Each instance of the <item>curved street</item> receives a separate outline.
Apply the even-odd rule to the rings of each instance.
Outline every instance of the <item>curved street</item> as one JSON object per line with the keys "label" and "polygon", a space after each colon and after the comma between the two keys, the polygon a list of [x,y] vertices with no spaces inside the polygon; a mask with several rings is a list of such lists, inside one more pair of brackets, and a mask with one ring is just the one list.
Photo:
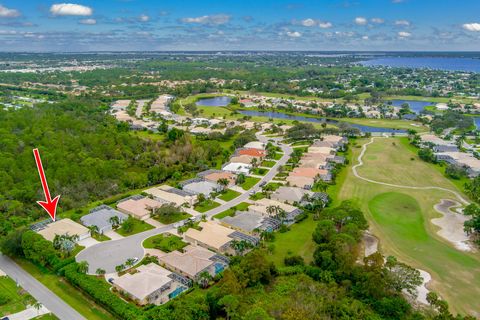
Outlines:
{"label": "curved street", "polygon": [[[179,222],[143,232],[117,240],[113,240],[102,242],[87,248],[80,252],[76,257],[77,262],[87,261],[89,265],[89,273],[93,274],[99,268],[103,269],[108,273],[114,273],[116,266],[124,263],[127,259],[136,257],[142,259],[145,253],[142,242],[149,237],[166,232],[187,221],[187,219]],[[280,166],[287,163],[293,150],[290,146],[278,143],[278,138],[269,138],[257,133],[258,140],[265,143],[269,140],[273,140],[273,143],[281,148],[284,154],[261,180],[257,184],[234,199],[230,201],[204,213],[208,218],[231,208],[243,202],[249,198],[251,192],[257,192],[261,190],[261,184],[270,182],[276,175]]]}

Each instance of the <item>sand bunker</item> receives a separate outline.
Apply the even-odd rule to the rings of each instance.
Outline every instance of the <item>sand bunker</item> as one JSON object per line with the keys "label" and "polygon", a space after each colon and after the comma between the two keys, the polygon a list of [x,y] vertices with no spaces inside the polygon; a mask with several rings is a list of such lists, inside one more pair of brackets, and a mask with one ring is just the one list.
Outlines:
{"label": "sand bunker", "polygon": [[367,257],[377,252],[378,250],[378,239],[374,236],[367,232],[363,234],[364,252],[364,256]]}
{"label": "sand bunker", "polygon": [[[450,242],[459,250],[464,251],[472,251],[472,247],[469,243],[469,236],[464,232],[463,227],[464,222],[469,218],[460,213],[459,209],[461,206],[460,202],[448,199],[442,199],[440,203],[435,205],[433,208],[443,216],[440,218],[435,218],[430,221],[441,229],[437,233],[438,235]],[[451,210],[456,208],[456,212]]]}
{"label": "sand bunker", "polygon": [[423,270],[419,269],[418,269],[420,273],[423,280],[422,284],[416,288],[417,296],[416,300],[417,302],[422,304],[429,305],[429,304],[426,298],[429,291],[426,286],[431,280],[431,275],[427,272]]}

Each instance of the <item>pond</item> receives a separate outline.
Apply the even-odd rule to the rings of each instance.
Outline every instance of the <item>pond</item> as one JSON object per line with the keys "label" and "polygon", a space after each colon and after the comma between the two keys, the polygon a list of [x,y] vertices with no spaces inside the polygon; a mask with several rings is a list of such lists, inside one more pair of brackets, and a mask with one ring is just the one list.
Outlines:
{"label": "pond", "polygon": [[477,130],[480,130],[480,117],[475,117],[474,120],[476,127]]}
{"label": "pond", "polygon": [[427,101],[408,100],[394,99],[396,100],[391,100],[393,106],[397,107],[401,107],[403,103],[408,103],[410,107],[410,109],[416,113],[419,113],[424,110],[425,107],[428,106],[436,105],[436,103]]}
{"label": "pond", "polygon": [[[255,110],[241,110],[240,113],[244,115],[253,116],[259,116],[271,118],[281,119],[302,121],[304,122],[323,123],[325,122],[329,124],[336,125],[340,123],[340,121],[322,118],[307,117],[305,116],[291,115],[279,112],[253,111]],[[400,133],[405,133],[405,130],[400,130],[388,128],[367,126],[365,125],[354,124],[348,123],[351,127],[356,128],[363,132],[378,133],[393,133],[391,132]]]}
{"label": "pond", "polygon": [[221,97],[216,97],[199,99],[196,103],[197,106],[216,107],[222,107],[226,106],[230,103],[231,99],[230,97],[224,96],[219,96]]}

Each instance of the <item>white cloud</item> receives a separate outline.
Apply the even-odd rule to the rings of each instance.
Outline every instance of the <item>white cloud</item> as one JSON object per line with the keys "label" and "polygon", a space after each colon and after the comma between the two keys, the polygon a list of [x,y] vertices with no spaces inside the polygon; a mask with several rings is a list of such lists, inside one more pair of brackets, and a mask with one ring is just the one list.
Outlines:
{"label": "white cloud", "polygon": [[371,21],[373,23],[379,24],[383,24],[384,23],[384,19],[380,18],[372,18]]}
{"label": "white cloud", "polygon": [[398,36],[401,38],[407,38],[411,36],[411,33],[402,31],[400,32],[398,32]]}
{"label": "white cloud", "polygon": [[392,0],[392,3],[401,3],[405,1],[406,0]]}
{"label": "white cloud", "polygon": [[309,18],[304,20],[303,21],[302,19],[301,24],[306,27],[311,27],[316,25],[317,23],[317,21],[313,19]]}
{"label": "white cloud", "polygon": [[354,20],[354,22],[358,25],[366,25],[367,23],[367,19],[363,17],[356,17]]}
{"label": "white cloud", "polygon": [[80,24],[89,25],[94,25],[98,22],[94,19],[90,18],[86,19],[83,19],[79,21]]}
{"label": "white cloud", "polygon": [[361,39],[365,40],[369,40],[369,36],[365,35],[361,37],[363,38]]}
{"label": "white cloud", "polygon": [[332,23],[328,22],[319,22],[318,26],[321,28],[325,29],[330,28],[332,27]]}
{"label": "white cloud", "polygon": [[15,9],[11,9],[3,6],[4,5],[0,5],[0,18],[13,18],[17,17],[21,15],[19,11]]}
{"label": "white cloud", "polygon": [[63,3],[59,4],[53,4],[50,9],[50,13],[55,16],[88,16],[92,15],[93,11],[92,8],[85,6],[77,4],[67,3]]}
{"label": "white cloud", "polygon": [[302,34],[300,32],[296,31],[290,32],[292,31],[288,31],[287,30],[286,35],[293,38],[298,38],[302,36]]}
{"label": "white cloud", "polygon": [[0,35],[16,35],[17,33],[17,31],[13,30],[0,30]]}
{"label": "white cloud", "polygon": [[468,30],[466,31],[480,32],[480,23],[467,23],[462,25],[463,29]]}
{"label": "white cloud", "polygon": [[330,28],[332,27],[332,23],[324,21],[317,20],[309,18],[297,22],[295,21],[294,20],[293,24],[299,24],[306,27],[313,27],[317,26],[324,29]]}
{"label": "white cloud", "polygon": [[147,15],[143,14],[139,16],[139,20],[142,22],[148,22],[150,19],[151,18]]}
{"label": "white cloud", "polygon": [[192,17],[182,18],[181,21],[185,23],[195,23],[200,24],[217,25],[221,25],[229,22],[230,20],[230,15],[219,14],[217,15],[208,15],[197,17]]}
{"label": "white cloud", "polygon": [[395,25],[400,26],[410,26],[410,22],[407,20],[396,20],[395,23]]}

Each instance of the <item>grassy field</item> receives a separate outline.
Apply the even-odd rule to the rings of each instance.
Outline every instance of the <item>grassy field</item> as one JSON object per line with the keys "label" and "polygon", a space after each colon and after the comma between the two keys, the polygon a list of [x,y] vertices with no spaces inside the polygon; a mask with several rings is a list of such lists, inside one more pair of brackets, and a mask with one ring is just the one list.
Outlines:
{"label": "grassy field", "polygon": [[201,203],[194,206],[194,210],[195,210],[202,213],[206,212],[219,206],[221,204],[212,200],[208,199],[209,200],[206,200]]}
{"label": "grassy field", "polygon": [[16,263],[20,265],[25,270],[49,289],[86,318],[90,320],[111,320],[115,319],[111,314],[96,304],[86,295],[85,295],[80,291],[75,288],[62,278],[45,270],[41,270],[36,266],[28,261],[21,259],[15,259]]}
{"label": "grassy field", "polygon": [[134,219],[133,228],[131,232],[126,232],[123,227],[120,227],[120,228],[116,230],[116,232],[125,237],[125,236],[129,236],[134,234],[146,231],[154,228],[153,226],[143,221],[136,219]]}
{"label": "grassy field", "polygon": [[262,167],[266,167],[270,168],[274,166],[276,162],[271,160],[265,160],[263,161],[262,161],[261,165]]}
{"label": "grassy field", "polygon": [[242,202],[236,206],[229,209],[218,214],[213,216],[213,218],[220,219],[221,219],[227,216],[232,216],[234,215],[236,211],[246,211],[251,204],[244,202]]}
{"label": "grassy field", "polygon": [[247,177],[249,176],[245,177],[245,182],[240,185],[244,190],[248,190],[258,183],[260,180],[259,178],[253,177]]}
{"label": "grassy field", "polygon": [[226,189],[218,198],[225,201],[229,201],[239,196],[241,194],[238,192],[230,189]]}
{"label": "grassy field", "polygon": [[264,168],[254,168],[251,172],[251,174],[256,175],[262,176],[266,175],[269,170]]}
{"label": "grassy field", "polygon": [[26,305],[35,301],[28,293],[22,292],[22,288],[18,287],[17,286],[14,280],[6,276],[2,276],[0,279],[0,295],[2,298],[2,302],[6,302],[0,306],[0,317],[15,313],[22,311],[26,309]]}
{"label": "grassy field", "polygon": [[396,129],[402,129],[406,130],[411,129],[415,130],[418,132],[428,132],[429,128],[421,123],[414,121],[401,120],[389,119],[378,119],[356,118],[340,118],[338,119],[333,119],[354,124],[370,126],[375,127],[382,127]]}
{"label": "grassy field", "polygon": [[180,237],[174,235],[166,236],[162,234],[157,235],[146,239],[143,243],[143,248],[152,248],[160,250],[166,253],[181,249],[188,245],[187,243],[183,242]]}
{"label": "grassy field", "polygon": [[[454,199],[452,194],[445,191],[404,189],[370,183],[355,177],[349,168],[339,187],[337,201],[349,199],[355,200],[365,213],[370,224],[370,229],[380,240],[381,251],[386,255],[394,255],[404,262],[430,273],[433,278],[428,287],[437,292],[450,303],[452,311],[463,312],[472,312],[477,307],[480,294],[480,255],[459,252],[448,242],[436,234],[438,228],[429,221],[440,215],[432,207],[445,198]],[[413,186],[438,186],[458,191],[455,185],[432,165],[424,162],[398,138],[377,138],[374,143],[369,145],[363,160],[365,164],[357,169],[361,176],[382,182]],[[355,160],[360,152],[360,148],[350,148]],[[358,140],[359,145],[367,142],[367,140]]]}
{"label": "grassy field", "polygon": [[109,237],[103,234],[94,233],[92,234],[92,238],[94,238],[96,240],[101,242],[111,240]]}

